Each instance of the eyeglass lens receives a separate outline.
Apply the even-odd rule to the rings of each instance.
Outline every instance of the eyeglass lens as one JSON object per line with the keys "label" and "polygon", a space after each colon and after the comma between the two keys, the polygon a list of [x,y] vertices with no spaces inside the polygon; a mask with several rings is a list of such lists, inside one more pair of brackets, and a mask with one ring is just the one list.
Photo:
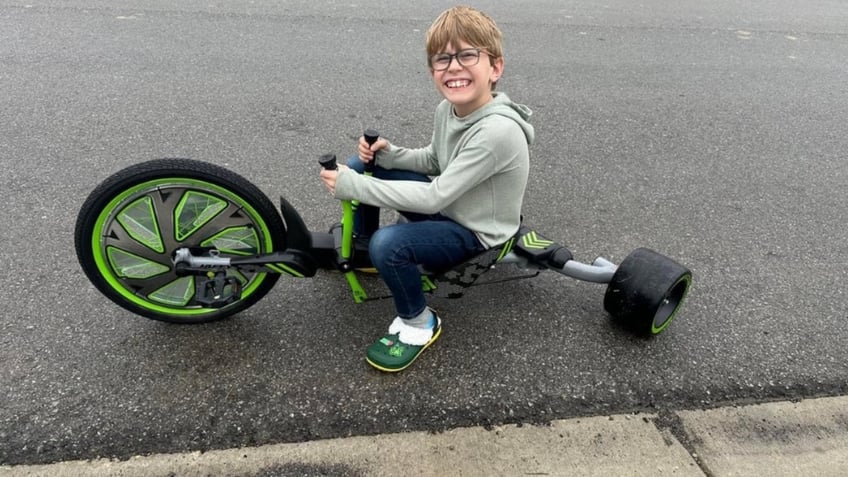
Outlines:
{"label": "eyeglass lens", "polygon": [[448,53],[433,55],[431,58],[431,67],[436,70],[444,70],[448,68],[455,57],[459,65],[467,67],[474,66],[479,62],[480,50],[476,49],[465,49],[453,54],[446,54]]}

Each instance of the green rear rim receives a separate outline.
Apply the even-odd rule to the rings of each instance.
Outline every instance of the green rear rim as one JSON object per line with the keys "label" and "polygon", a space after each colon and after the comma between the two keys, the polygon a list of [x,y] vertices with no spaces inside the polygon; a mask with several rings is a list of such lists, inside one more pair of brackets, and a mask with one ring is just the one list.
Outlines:
{"label": "green rear rim", "polygon": [[687,273],[680,278],[670,289],[668,293],[661,303],[654,317],[651,328],[651,334],[655,335],[660,333],[672,322],[687,294],[691,281],[691,275]]}
{"label": "green rear rim", "polygon": [[[112,289],[127,301],[152,312],[190,317],[217,312],[221,309],[202,308],[194,304],[194,276],[177,277],[171,260],[174,250],[183,247],[217,248],[221,256],[242,256],[273,252],[273,243],[269,228],[260,214],[244,199],[230,190],[209,182],[186,178],[161,178],[134,185],[113,198],[102,210],[95,223],[92,233],[91,248],[98,271]],[[227,273],[242,283],[242,300],[254,293],[266,278],[267,274],[233,270]]]}

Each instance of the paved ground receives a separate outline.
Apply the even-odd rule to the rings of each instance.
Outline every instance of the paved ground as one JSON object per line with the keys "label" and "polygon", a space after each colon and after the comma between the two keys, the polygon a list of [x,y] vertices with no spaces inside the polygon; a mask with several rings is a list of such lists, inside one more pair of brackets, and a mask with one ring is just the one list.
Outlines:
{"label": "paved ground", "polygon": [[225,475],[242,477],[329,476],[393,476],[401,472],[429,476],[530,476],[694,476],[843,476],[848,470],[848,397],[809,400],[796,403],[782,402],[699,411],[666,412],[658,414],[629,414],[554,421],[546,425],[508,425],[485,428],[460,428],[434,434],[422,432],[348,438],[184,454],[161,454],[116,461],[106,459],[37,466],[0,467],[0,477],[66,477],[115,475],[124,477],[191,476]]}
{"label": "paved ground", "polygon": [[394,313],[387,301],[354,306],[338,275],[283,281],[261,302],[232,320],[199,327],[168,326],[131,316],[98,294],[85,280],[73,254],[72,237],[77,210],[95,185],[120,168],[156,157],[187,156],[227,166],[253,181],[270,197],[285,195],[316,230],[335,222],[339,212],[318,181],[315,159],[324,152],[347,154],[364,127],[375,127],[400,144],[423,145],[429,140],[432,112],[438,99],[426,73],[422,33],[447,2],[388,3],[378,0],[350,3],[301,1],[140,1],[131,5],[104,0],[52,2],[0,0],[0,238],[0,259],[5,271],[0,297],[0,464],[43,464],[66,460],[201,451],[385,434],[550,422],[613,415],[661,416],[766,401],[848,395],[846,199],[848,3],[837,1],[632,1],[486,1],[478,3],[500,21],[507,40],[507,66],[499,88],[532,107],[538,134],[525,209],[527,222],[566,244],[583,261],[601,255],[618,262],[635,247],[648,246],[676,258],[694,271],[695,285],[680,318],[658,339],[640,340],[609,321],[602,307],[603,287],[552,275],[473,291],[460,301],[434,300],[445,320],[444,336],[414,367],[398,376],[381,375],[364,364],[363,349],[386,327]]}

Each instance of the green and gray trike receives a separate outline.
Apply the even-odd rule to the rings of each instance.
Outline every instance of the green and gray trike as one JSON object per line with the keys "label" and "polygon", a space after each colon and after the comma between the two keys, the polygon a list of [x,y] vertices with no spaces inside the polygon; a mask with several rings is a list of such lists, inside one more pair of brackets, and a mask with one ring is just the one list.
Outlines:
{"label": "green and gray trike", "polygon": [[[199,323],[217,320],[242,312],[265,296],[282,275],[299,279],[313,277],[320,270],[338,271],[345,277],[356,303],[386,297],[370,295],[361,282],[361,270],[371,267],[367,244],[354,239],[352,220],[356,202],[342,201],[342,221],[326,232],[310,231],[292,205],[281,196],[279,210],[252,182],[227,169],[198,160],[169,158],[140,163],[116,172],[94,189],[80,209],[75,228],[75,249],[85,274],[99,291],[121,307],[146,318],[177,323]],[[510,240],[448,270],[422,270],[422,286],[426,291],[449,298],[460,297],[470,287],[511,279],[533,277],[547,269],[575,279],[607,285],[603,301],[605,311],[628,328],[641,334],[654,335],[664,331],[680,310],[692,282],[691,271],[670,258],[646,248],[637,248],[618,265],[600,257],[588,264],[575,260],[567,248],[524,224]],[[335,168],[335,156],[327,155],[320,157],[322,167]],[[513,265],[520,273],[499,277],[499,271]],[[376,131],[368,130],[365,138],[376,141]]]}

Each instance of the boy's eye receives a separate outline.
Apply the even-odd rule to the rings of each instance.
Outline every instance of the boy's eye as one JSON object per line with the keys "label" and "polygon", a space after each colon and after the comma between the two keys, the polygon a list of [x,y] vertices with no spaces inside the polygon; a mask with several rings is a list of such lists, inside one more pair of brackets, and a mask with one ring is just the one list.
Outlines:
{"label": "boy's eye", "polygon": [[477,59],[479,54],[476,50],[462,50],[457,55],[460,63],[465,64],[469,63]]}
{"label": "boy's eye", "polygon": [[451,60],[452,59],[452,55],[444,54],[440,54],[442,55],[435,55],[433,58],[433,63],[437,65],[444,65],[448,64]]}

